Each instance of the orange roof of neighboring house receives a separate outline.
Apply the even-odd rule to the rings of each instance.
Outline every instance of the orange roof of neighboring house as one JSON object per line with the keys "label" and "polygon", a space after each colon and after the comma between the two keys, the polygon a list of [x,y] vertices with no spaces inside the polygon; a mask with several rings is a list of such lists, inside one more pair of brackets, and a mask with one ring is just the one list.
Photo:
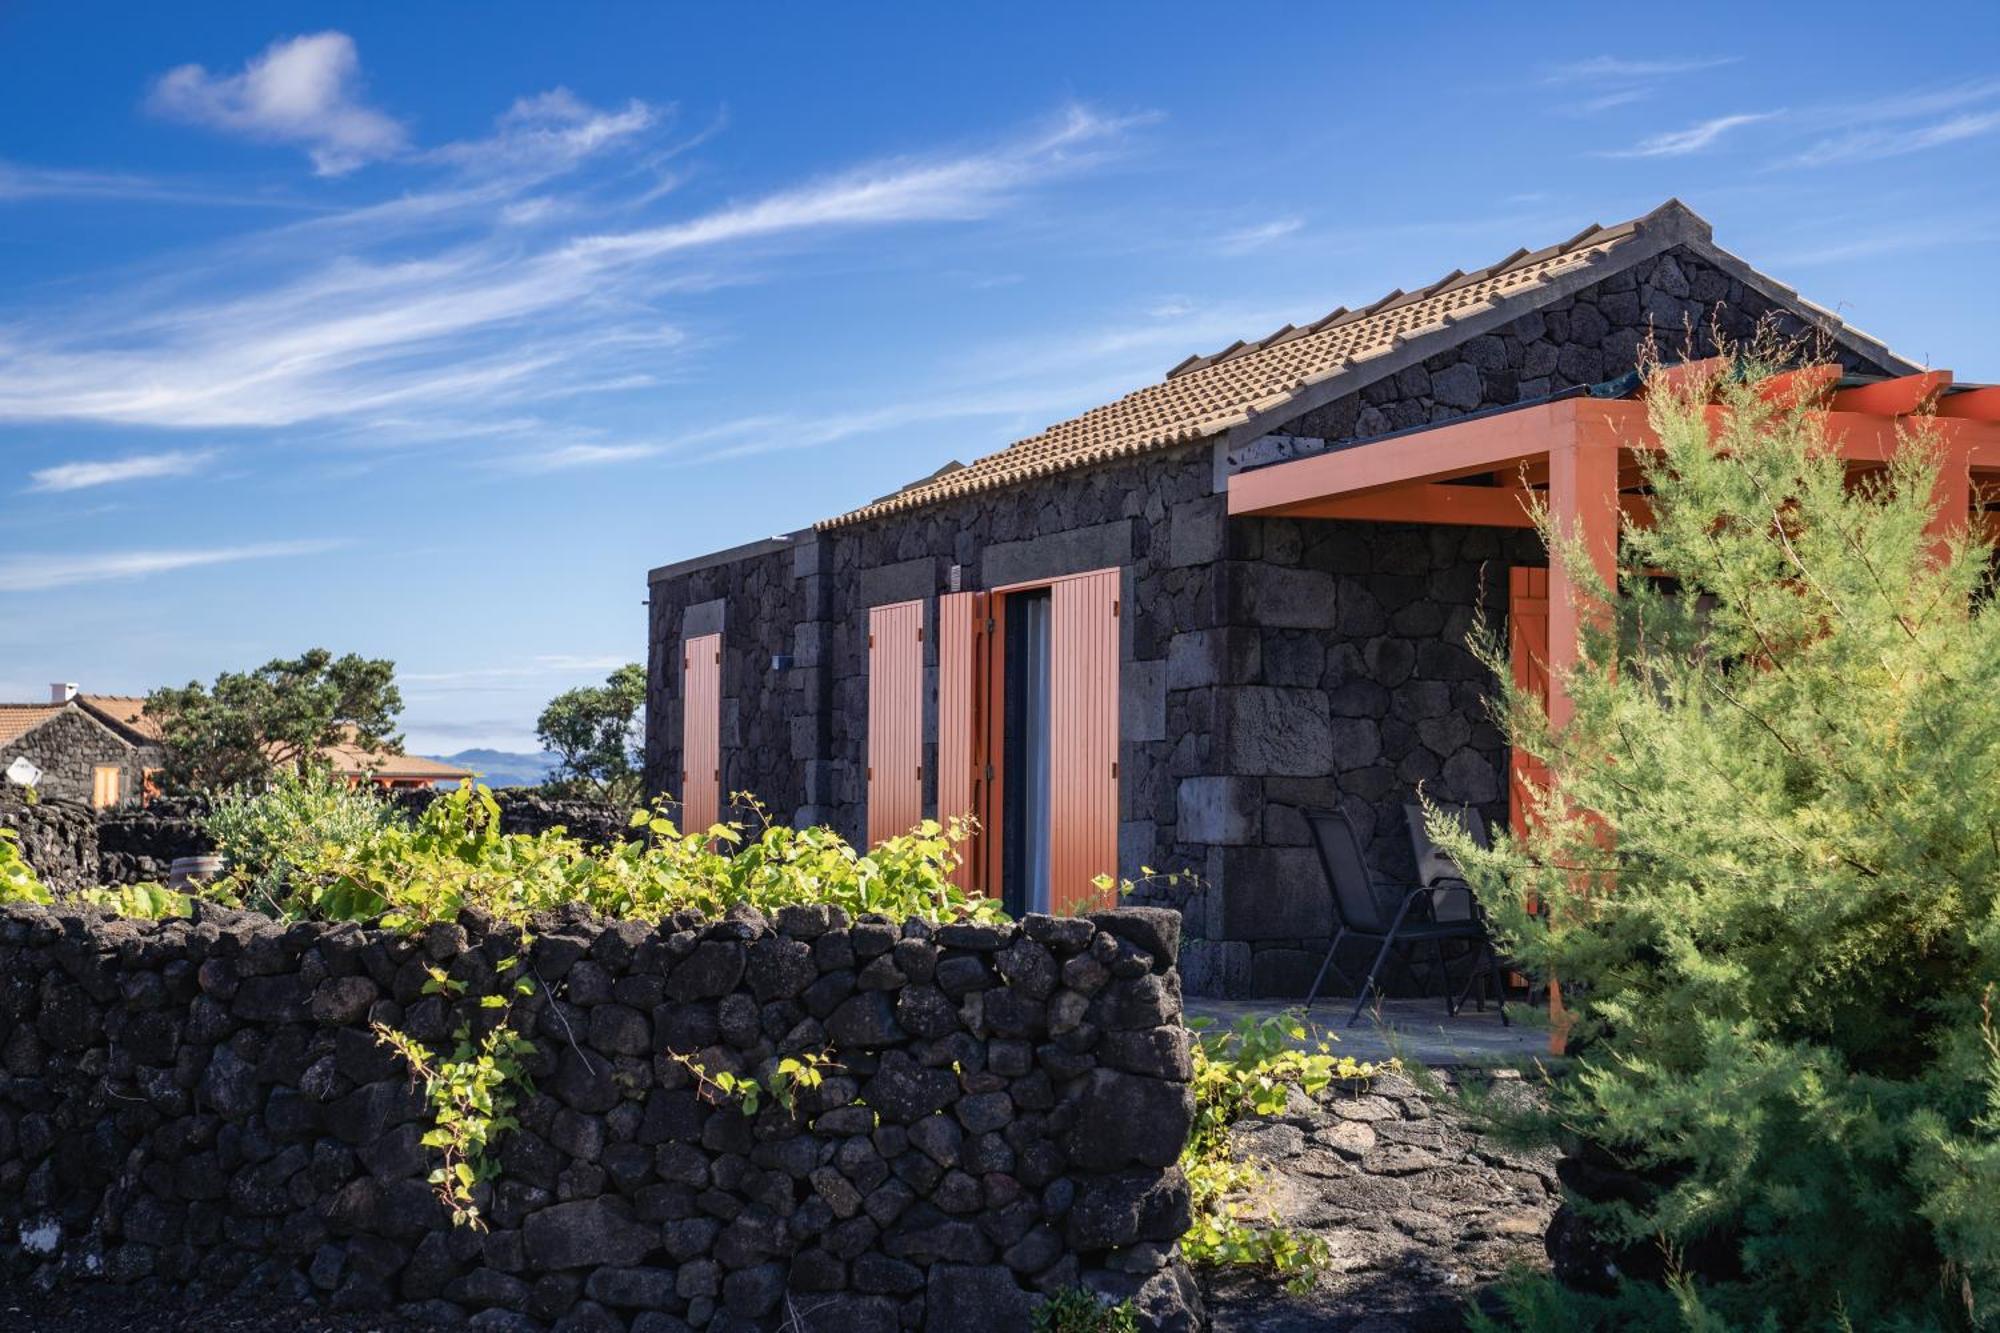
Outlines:
{"label": "orange roof of neighboring house", "polygon": [[62,711],[65,705],[59,704],[0,704],[0,744],[6,744],[33,730]]}
{"label": "orange roof of neighboring house", "polygon": [[145,712],[145,697],[90,694],[79,693],[75,698],[88,708],[136,735],[151,741],[163,740],[163,733],[158,723]]}
{"label": "orange roof of neighboring house", "polygon": [[471,771],[442,761],[399,753],[372,752],[350,739],[325,747],[320,751],[336,775],[344,777],[368,776],[380,779],[405,780],[462,780],[472,777]]}
{"label": "orange roof of neighboring house", "polygon": [[1812,313],[1830,333],[1898,366],[1899,357],[1712,244],[1708,224],[1675,199],[1644,217],[1609,227],[1593,225],[1560,244],[1532,252],[1523,249],[1473,273],[1455,271],[1414,293],[1397,290],[1360,310],[1339,309],[1302,327],[1287,325],[1254,342],[1237,342],[1210,355],[1188,357],[1162,380],[963,466],[926,477],[889,496],[816,525],[830,529],[1111,459],[1207,439],[1257,420],[1265,430],[1317,404],[1299,401],[1315,388],[1353,373],[1352,391],[1401,366],[1394,353],[1423,357],[1559,297],[1563,292],[1677,244],[1687,244],[1725,264],[1739,277]]}

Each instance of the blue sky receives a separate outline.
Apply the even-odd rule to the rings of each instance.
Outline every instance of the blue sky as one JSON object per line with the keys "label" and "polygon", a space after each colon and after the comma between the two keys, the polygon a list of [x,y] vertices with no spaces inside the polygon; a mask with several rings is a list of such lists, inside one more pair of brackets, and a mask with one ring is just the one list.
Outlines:
{"label": "blue sky", "polygon": [[1538,15],[1502,6],[1065,6],[211,5],[88,7],[12,3],[0,15],[0,699],[37,699],[52,679],[132,693],[323,644],[398,661],[412,749],[532,748],[532,720],[549,694],[643,655],[648,567],[809,523],[1147,382],[1184,357],[1682,198],[1715,223],[1718,241],[1916,359],[2000,381],[2000,7],[1935,5],[1907,24],[1872,6],[1582,6]]}

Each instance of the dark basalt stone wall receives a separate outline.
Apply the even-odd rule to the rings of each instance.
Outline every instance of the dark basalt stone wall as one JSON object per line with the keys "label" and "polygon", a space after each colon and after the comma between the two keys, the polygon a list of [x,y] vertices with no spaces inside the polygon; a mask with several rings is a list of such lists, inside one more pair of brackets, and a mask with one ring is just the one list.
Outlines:
{"label": "dark basalt stone wall", "polygon": [[[211,853],[214,844],[200,829],[209,805],[201,796],[158,797],[143,805],[127,805],[99,811],[77,802],[44,798],[33,805],[0,791],[0,826],[20,831],[25,859],[60,899],[86,887],[166,881],[175,858]],[[582,800],[551,800],[529,790],[496,791],[503,832],[537,834],[559,826],[588,845],[605,846],[629,835],[629,811],[605,803]],[[445,793],[428,789],[405,789],[388,793],[388,801],[414,817]]]}
{"label": "dark basalt stone wall", "polygon": [[19,836],[18,848],[39,877],[56,895],[67,895],[96,883],[99,854],[97,813],[84,803],[44,796],[31,803],[25,800],[12,787],[0,786],[0,827],[14,830]]}
{"label": "dark basalt stone wall", "polygon": [[[499,961],[522,948],[522,932],[472,915],[407,936],[348,924],[294,923],[204,908],[194,919],[146,923],[19,905],[0,910],[0,1270],[23,1282],[113,1282],[146,1291],[271,1295],[487,1328],[934,1330],[1024,1329],[1041,1295],[1080,1284],[1136,1304],[1146,1327],[1194,1328],[1200,1300],[1174,1248],[1190,1210],[1177,1159],[1193,1110],[1172,913],[1143,909],[998,927],[901,923],[811,906],[651,925],[558,914],[532,923],[533,994],[487,1009]],[[532,1039],[532,1090],[498,1145],[499,1176],[482,1190],[489,1231],[453,1226],[427,1183],[429,1109],[405,1067],[369,1030],[380,1022],[444,1050],[461,1023],[477,1034],[503,1021]],[[822,1086],[751,1116],[703,1098],[678,1053],[713,1071],[766,1072],[781,1054],[824,1051],[834,1063]],[[462,995],[424,994],[428,967],[447,971]]]}
{"label": "dark basalt stone wall", "polygon": [[110,885],[166,881],[175,858],[205,854],[213,850],[212,843],[201,830],[200,823],[208,809],[206,800],[198,796],[158,797],[142,806],[127,806],[99,813],[97,830],[98,852],[98,883]]}

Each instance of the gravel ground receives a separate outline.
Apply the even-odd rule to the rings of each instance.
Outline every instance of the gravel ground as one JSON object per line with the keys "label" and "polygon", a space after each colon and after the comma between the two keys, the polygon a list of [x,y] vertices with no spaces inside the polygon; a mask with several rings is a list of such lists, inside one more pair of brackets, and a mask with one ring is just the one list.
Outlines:
{"label": "gravel ground", "polygon": [[[1469,1129],[1457,1107],[1432,1100],[1401,1076],[1387,1075],[1360,1093],[1331,1089],[1316,1103],[1298,1094],[1283,1115],[1241,1123],[1231,1134],[1238,1156],[1263,1162],[1271,1174],[1268,1213],[1286,1225],[1316,1232],[1331,1244],[1332,1262],[1309,1294],[1294,1296],[1265,1281],[1238,1275],[1209,1275],[1203,1289],[1217,1333],[1421,1333],[1462,1328],[1465,1302],[1515,1266],[1547,1268],[1541,1237],[1560,1200],[1554,1149],[1523,1152],[1503,1148]],[[1518,1076],[1502,1071],[1502,1092],[1531,1096]]]}

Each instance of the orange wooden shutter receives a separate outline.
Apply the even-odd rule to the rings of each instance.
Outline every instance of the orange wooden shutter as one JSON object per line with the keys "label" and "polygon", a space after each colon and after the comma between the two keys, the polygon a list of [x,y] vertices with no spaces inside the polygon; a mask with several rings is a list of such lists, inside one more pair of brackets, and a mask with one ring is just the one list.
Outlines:
{"label": "orange wooden shutter", "polygon": [[921,769],[923,702],[922,600],[913,600],[869,609],[867,751],[867,842],[871,848],[887,838],[906,833],[922,819]]}
{"label": "orange wooden shutter", "polygon": [[[939,680],[938,691],[937,784],[937,817],[941,824],[955,818],[974,818],[978,811],[981,774],[978,767],[982,748],[979,678],[979,642],[985,594],[966,592],[942,595],[939,600],[938,623]],[[952,877],[962,888],[972,886],[977,840],[960,846],[962,861]]]}
{"label": "orange wooden shutter", "polygon": [[683,832],[702,832],[720,819],[720,673],[721,635],[711,634],[684,640],[683,685],[683,766],[680,796],[682,805],[680,823]]}
{"label": "orange wooden shutter", "polygon": [[1120,572],[1114,568],[1059,580],[1052,585],[1050,785],[1051,789],[1050,872],[1051,911],[1060,914],[1082,910],[1103,897],[1093,878],[1118,873],[1119,617]]}
{"label": "orange wooden shutter", "polygon": [[[1534,694],[1546,709],[1549,702],[1548,660],[1550,647],[1549,570],[1544,567],[1514,567],[1510,569],[1508,608],[1511,669],[1515,685]],[[1509,756],[1509,825],[1517,834],[1525,829],[1529,805],[1528,786],[1545,789],[1549,778],[1543,763],[1515,748]]]}

